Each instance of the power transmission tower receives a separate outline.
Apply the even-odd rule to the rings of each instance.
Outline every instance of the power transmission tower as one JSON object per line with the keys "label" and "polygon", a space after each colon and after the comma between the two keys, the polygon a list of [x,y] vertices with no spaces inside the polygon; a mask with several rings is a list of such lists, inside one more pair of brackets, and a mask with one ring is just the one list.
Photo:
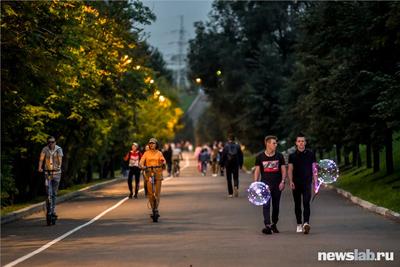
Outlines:
{"label": "power transmission tower", "polygon": [[186,58],[186,54],[184,50],[184,46],[186,45],[185,35],[184,24],[184,17],[182,14],[180,17],[180,28],[179,32],[178,51],[178,87],[181,89],[186,87],[186,63],[185,65]]}
{"label": "power transmission tower", "polygon": [[177,44],[178,46],[177,54],[172,54],[171,56],[169,65],[171,66],[174,71],[175,81],[176,84],[179,89],[185,89],[188,84],[187,79],[186,52],[186,48],[187,44],[185,36],[186,35],[186,31],[184,27],[184,16],[180,14],[180,26],[179,30],[172,31],[172,33],[178,33],[178,42],[172,42],[169,44]]}

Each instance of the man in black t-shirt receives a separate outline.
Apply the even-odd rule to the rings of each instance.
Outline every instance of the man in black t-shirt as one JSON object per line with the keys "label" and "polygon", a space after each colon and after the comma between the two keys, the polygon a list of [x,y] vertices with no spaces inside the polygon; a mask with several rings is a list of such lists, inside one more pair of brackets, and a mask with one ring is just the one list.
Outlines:
{"label": "man in black t-shirt", "polygon": [[[258,181],[261,173],[261,181],[268,185],[271,193],[271,197],[267,204],[263,206],[264,223],[265,227],[262,231],[264,234],[279,233],[276,225],[279,218],[279,208],[281,193],[285,186],[286,170],[285,161],[283,155],[276,151],[277,143],[277,136],[267,136],[265,139],[266,150],[257,156],[255,162],[254,181]],[[270,212],[271,201],[272,203],[272,223],[271,225]]]}
{"label": "man in black t-shirt", "polygon": [[[304,135],[298,134],[296,138],[296,151],[289,155],[289,159],[288,174],[290,182],[290,185],[293,191],[293,196],[295,204],[295,212],[297,223],[297,228],[296,232],[304,232],[304,234],[308,234],[310,230],[310,204],[312,188],[312,182],[317,183],[316,162],[316,158],[314,153],[310,149],[305,149],[306,141]],[[302,213],[301,202],[303,202],[303,216],[304,222],[302,219]]]}

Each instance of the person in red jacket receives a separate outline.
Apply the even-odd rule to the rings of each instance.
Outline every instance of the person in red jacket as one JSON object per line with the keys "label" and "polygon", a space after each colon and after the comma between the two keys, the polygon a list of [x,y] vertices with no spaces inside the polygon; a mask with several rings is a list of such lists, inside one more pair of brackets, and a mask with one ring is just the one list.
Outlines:
{"label": "person in red jacket", "polygon": [[[140,183],[140,176],[141,170],[139,167],[139,162],[142,156],[139,150],[139,147],[137,143],[133,143],[132,146],[131,151],[128,152],[124,158],[124,160],[128,162],[129,169],[128,182],[128,187],[130,192],[129,194],[129,198],[132,198],[132,195],[136,200],[138,194]],[[133,188],[132,184],[133,180],[133,174],[135,177],[135,193],[133,196]]]}

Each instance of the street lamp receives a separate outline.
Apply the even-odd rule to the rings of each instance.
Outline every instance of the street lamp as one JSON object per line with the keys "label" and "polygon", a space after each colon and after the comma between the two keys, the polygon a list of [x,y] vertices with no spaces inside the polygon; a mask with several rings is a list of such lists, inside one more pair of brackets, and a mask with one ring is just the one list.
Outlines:
{"label": "street lamp", "polygon": [[201,78],[196,78],[196,80],[195,80],[197,84],[201,84],[202,81]]}

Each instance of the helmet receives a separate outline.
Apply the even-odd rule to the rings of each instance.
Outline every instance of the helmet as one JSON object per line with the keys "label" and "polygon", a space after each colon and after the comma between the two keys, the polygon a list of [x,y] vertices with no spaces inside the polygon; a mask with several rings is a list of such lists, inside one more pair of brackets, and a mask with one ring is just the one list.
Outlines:
{"label": "helmet", "polygon": [[153,138],[151,138],[148,143],[152,143],[157,144],[158,143],[157,139]]}

